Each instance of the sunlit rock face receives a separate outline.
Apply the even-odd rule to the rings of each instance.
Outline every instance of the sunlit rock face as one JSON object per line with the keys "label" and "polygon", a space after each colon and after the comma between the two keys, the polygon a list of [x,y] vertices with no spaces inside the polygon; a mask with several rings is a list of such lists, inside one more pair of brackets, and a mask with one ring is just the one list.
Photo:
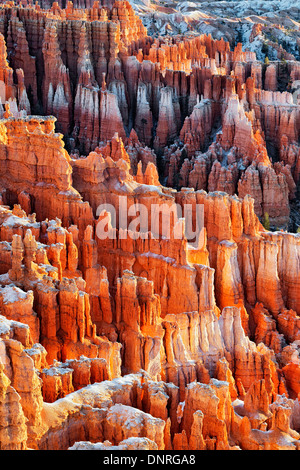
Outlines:
{"label": "sunlit rock face", "polygon": [[[292,31],[286,48],[269,36],[270,17],[261,23],[249,22],[250,14],[263,15],[262,6],[252,5],[251,13],[232,8],[230,15],[242,21],[219,23],[204,1],[200,30],[196,3],[190,15],[180,3],[163,7],[143,1],[143,6],[121,1],[27,2],[1,4],[0,9],[0,450],[299,450],[300,304],[300,249],[298,191],[300,168],[300,85],[299,42]],[[290,22],[274,14],[273,34],[285,34]]]}

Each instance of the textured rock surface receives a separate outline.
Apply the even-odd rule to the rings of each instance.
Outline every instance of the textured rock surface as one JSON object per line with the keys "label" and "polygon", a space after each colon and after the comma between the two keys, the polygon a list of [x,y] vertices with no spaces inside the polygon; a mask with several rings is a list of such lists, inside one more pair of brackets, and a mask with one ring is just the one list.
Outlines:
{"label": "textured rock surface", "polygon": [[[25,1],[19,7],[11,2],[0,6],[0,449],[83,450],[218,450],[299,449],[300,234],[296,233],[298,188],[300,171],[300,108],[297,94],[300,71],[296,58],[277,48],[285,61],[265,61],[238,42],[233,49],[224,38],[208,35],[150,35],[129,2],[56,2],[41,0],[34,5]],[[252,45],[266,31],[265,24],[253,23],[249,40]],[[201,206],[201,219],[196,242],[190,215],[197,216]]]}

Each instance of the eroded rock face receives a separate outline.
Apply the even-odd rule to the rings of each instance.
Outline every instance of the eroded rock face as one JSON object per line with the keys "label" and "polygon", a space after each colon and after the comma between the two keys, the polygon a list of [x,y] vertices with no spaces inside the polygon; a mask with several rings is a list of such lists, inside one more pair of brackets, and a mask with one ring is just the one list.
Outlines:
{"label": "eroded rock face", "polygon": [[[198,202],[204,205],[205,245],[198,249],[192,248],[185,240],[170,239],[167,248],[162,241],[151,239],[142,241],[120,238],[121,228],[115,229],[119,246],[113,239],[101,240],[94,233],[98,222],[91,216],[92,224],[85,229],[83,237],[76,226],[65,227],[58,219],[38,222],[17,205],[12,209],[1,207],[1,240],[7,247],[1,256],[9,268],[1,277],[4,342],[4,373],[21,398],[21,409],[27,419],[25,441],[21,445],[16,437],[15,445],[39,448],[67,448],[82,440],[79,430],[83,423],[89,431],[89,442],[111,442],[100,446],[128,446],[123,441],[133,438],[132,447],[185,448],[229,449],[231,432],[230,414],[240,423],[239,410],[232,405],[235,399],[245,400],[245,409],[252,410],[244,395],[263,379],[270,404],[285,391],[295,401],[297,392],[289,370],[299,366],[287,360],[282,371],[282,381],[278,379],[282,346],[293,335],[284,328],[284,313],[294,307],[296,317],[298,308],[290,281],[292,274],[287,260],[283,264],[283,253],[298,253],[298,235],[265,232],[254,214],[254,201],[247,196],[243,201],[223,193],[186,190],[175,195],[159,184],[154,201],[167,196],[182,206],[188,201],[193,209]],[[90,403],[82,401],[82,409],[76,405],[68,432],[73,429],[69,437],[60,441],[55,436],[63,431],[65,424],[57,422],[54,428],[45,424],[43,413],[60,401],[82,392],[97,383],[103,383],[103,391],[116,381],[141,372],[146,375],[138,376],[144,392],[134,403],[128,398],[120,402],[125,406],[108,415],[100,410],[91,415],[84,407]],[[113,140],[110,145],[95,153],[100,162],[98,185],[102,184],[102,201],[109,195],[103,174],[108,165],[121,173],[129,199],[147,202],[152,186],[136,181],[130,173],[131,164],[126,149]],[[205,388],[203,404],[190,411],[182,403],[194,403],[188,394],[192,383]],[[26,390],[19,376],[14,374],[16,363],[29,379],[28,367],[37,369]],[[282,335],[276,337],[276,330],[263,325],[267,314],[281,320]],[[209,401],[223,395],[222,389],[226,396],[226,411],[209,410]],[[102,422],[103,433],[94,435],[92,421]],[[7,321],[11,329],[20,324],[16,338],[5,331]],[[88,165],[79,168],[74,159],[73,168],[88,170]],[[237,445],[248,448],[244,442],[238,440]],[[109,416],[118,417],[111,425]],[[141,437],[151,441],[140,444]],[[82,203],[77,191],[77,205]],[[117,432],[117,423],[124,422],[124,423]],[[135,433],[125,433],[134,426]],[[78,443],[75,448],[88,445]],[[257,310],[261,304],[265,311]],[[167,401],[173,404],[166,409]]]}
{"label": "eroded rock face", "polygon": [[[40,1],[40,5],[3,5],[0,11],[0,249],[0,449],[190,450],[271,449],[299,449],[299,328],[300,302],[299,291],[300,235],[278,229],[287,225],[296,196],[299,177],[299,106],[291,92],[300,76],[294,60],[287,66],[285,79],[294,81],[290,91],[282,91],[282,66],[272,62],[264,68],[253,52],[245,51],[240,43],[231,51],[228,42],[203,35],[192,37],[152,38],[128,2],[69,3]],[[202,207],[201,237],[195,241],[188,225]],[[250,39],[254,41],[260,29],[254,28]],[[162,222],[162,217],[169,217],[168,228]],[[107,208],[115,209],[115,219]]]}

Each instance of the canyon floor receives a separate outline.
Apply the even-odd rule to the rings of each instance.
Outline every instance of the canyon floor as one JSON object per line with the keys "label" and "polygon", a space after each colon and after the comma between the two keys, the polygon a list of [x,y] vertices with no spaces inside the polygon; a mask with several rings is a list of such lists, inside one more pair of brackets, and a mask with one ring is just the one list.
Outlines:
{"label": "canyon floor", "polygon": [[169,2],[163,1],[17,0],[0,4],[0,450],[153,450],[300,450],[300,15],[299,6],[290,0]]}

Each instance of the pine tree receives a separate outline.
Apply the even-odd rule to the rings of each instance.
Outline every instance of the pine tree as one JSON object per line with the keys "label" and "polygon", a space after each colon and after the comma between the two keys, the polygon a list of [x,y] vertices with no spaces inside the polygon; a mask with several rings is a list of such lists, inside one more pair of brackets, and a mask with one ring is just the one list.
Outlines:
{"label": "pine tree", "polygon": [[269,214],[266,212],[265,212],[263,221],[263,225],[266,230],[270,230],[270,225]]}

